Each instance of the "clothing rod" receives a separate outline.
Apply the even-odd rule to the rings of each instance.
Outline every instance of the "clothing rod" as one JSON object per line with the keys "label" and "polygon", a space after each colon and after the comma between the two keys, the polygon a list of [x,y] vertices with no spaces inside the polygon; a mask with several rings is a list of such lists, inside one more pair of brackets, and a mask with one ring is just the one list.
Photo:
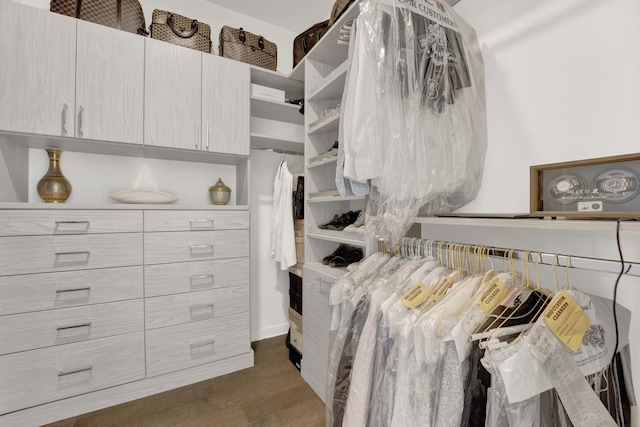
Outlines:
{"label": "clothing rod", "polygon": [[273,153],[287,154],[303,156],[305,154],[300,152],[281,149],[273,148],[272,148],[251,147],[251,150],[257,150],[275,152]]}
{"label": "clothing rod", "polygon": [[[569,254],[557,254],[506,248],[492,247],[486,247],[488,256],[497,260],[502,260],[510,255],[512,260],[524,260],[527,256],[527,252],[530,253],[529,258],[529,263],[536,263],[563,268],[576,269],[604,272],[619,274],[621,270],[621,264],[620,260],[581,257],[573,256]],[[460,242],[452,242],[415,238],[404,237],[402,241],[401,248],[401,253],[404,249],[403,255],[408,255],[418,250],[420,255],[425,256],[431,253],[435,257],[439,248],[444,251],[451,249],[451,245],[459,245],[470,246],[472,251],[482,246],[476,245],[470,245]],[[625,262],[623,274],[633,276],[640,276],[640,264]]]}

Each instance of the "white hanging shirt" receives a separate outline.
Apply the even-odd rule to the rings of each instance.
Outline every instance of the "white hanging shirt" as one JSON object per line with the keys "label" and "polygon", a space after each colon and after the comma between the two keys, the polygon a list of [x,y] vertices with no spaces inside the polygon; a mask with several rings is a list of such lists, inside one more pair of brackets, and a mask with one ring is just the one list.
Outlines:
{"label": "white hanging shirt", "polygon": [[292,194],[293,176],[290,172],[286,161],[283,161],[278,168],[274,181],[272,222],[271,225],[271,257],[275,260],[281,263],[281,269],[285,270],[297,263],[296,256],[295,239],[292,206]]}

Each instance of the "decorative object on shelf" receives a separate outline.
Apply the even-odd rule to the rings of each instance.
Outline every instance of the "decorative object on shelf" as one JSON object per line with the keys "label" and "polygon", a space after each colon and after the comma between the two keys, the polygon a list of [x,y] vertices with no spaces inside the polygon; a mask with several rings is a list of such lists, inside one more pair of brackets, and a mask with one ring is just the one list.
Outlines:
{"label": "decorative object on shelf", "polygon": [[209,193],[212,204],[217,205],[227,205],[230,199],[231,193],[231,189],[225,185],[223,181],[219,178],[216,184],[209,188]]}
{"label": "decorative object on shelf", "polygon": [[62,173],[60,166],[60,157],[63,151],[52,149],[45,149],[49,157],[49,168],[47,172],[40,180],[37,185],[37,191],[40,197],[47,203],[63,203],[68,199],[72,191],[72,186]]}
{"label": "decorative object on shelf", "polygon": [[143,10],[138,0],[51,0],[50,5],[50,11],[83,20],[137,34],[147,36],[146,23]]}
{"label": "decorative object on shelf", "polygon": [[267,40],[263,37],[246,31],[241,27],[237,29],[227,26],[223,26],[219,36],[219,55],[227,58],[236,60],[260,67],[275,71],[277,67],[277,45]]}
{"label": "decorative object on shelf", "polygon": [[173,203],[179,199],[170,193],[152,189],[132,189],[130,190],[125,190],[112,193],[108,196],[112,199],[119,202],[133,204],[164,204]]}
{"label": "decorative object on shelf", "polygon": [[530,166],[530,213],[534,215],[579,217],[640,218],[640,153],[534,166]]}
{"label": "decorative object on shelf", "polygon": [[207,53],[211,53],[212,48],[211,35],[211,29],[209,25],[171,12],[155,9],[152,16],[151,33],[151,38],[197,50]]}

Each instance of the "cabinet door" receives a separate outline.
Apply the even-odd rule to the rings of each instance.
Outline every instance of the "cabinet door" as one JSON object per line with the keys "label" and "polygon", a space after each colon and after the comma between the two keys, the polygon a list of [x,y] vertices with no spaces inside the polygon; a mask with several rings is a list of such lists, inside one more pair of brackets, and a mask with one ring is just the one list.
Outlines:
{"label": "cabinet door", "polygon": [[147,38],[146,43],[145,68],[145,106],[144,143],[148,145],[188,149],[200,149],[201,100],[201,52],[160,41]]}
{"label": "cabinet door", "polygon": [[2,33],[0,40],[0,128],[4,130],[51,135],[72,136],[74,127],[75,59],[76,20],[41,9],[23,5],[10,1],[0,1],[0,26]]}
{"label": "cabinet door", "polygon": [[144,38],[133,34],[84,21],[78,21],[76,84],[76,137],[101,140],[142,144],[143,139],[144,63]]}
{"label": "cabinet door", "polygon": [[250,67],[244,63],[210,55],[204,55],[202,67],[203,72],[202,91],[202,132],[203,150],[207,151],[231,154],[249,155],[250,129]]}

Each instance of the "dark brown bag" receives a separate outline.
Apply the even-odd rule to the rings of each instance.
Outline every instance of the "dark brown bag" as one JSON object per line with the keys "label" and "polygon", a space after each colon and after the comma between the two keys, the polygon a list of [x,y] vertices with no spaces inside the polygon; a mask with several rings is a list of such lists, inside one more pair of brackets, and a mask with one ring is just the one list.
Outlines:
{"label": "dark brown bag", "polygon": [[183,16],[178,14],[162,10],[155,9],[152,14],[151,35],[152,38],[174,44],[208,53],[211,53],[212,48],[211,35],[211,29],[209,25]]}
{"label": "dark brown bag", "polygon": [[246,31],[242,27],[238,29],[232,28],[227,26],[223,26],[219,36],[219,55],[225,57],[275,71],[277,67],[277,46],[263,37]]}
{"label": "dark brown bag", "polygon": [[329,26],[332,26],[344,12],[348,11],[347,10],[355,0],[335,0],[331,12],[329,22]]}
{"label": "dark brown bag", "polygon": [[326,32],[329,28],[329,20],[321,22],[314,25],[296,37],[293,43],[293,66],[295,67],[300,61],[315,45]]}
{"label": "dark brown bag", "polygon": [[147,35],[145,19],[142,8],[138,0],[50,0],[50,11],[64,15],[95,23],[146,36]]}

